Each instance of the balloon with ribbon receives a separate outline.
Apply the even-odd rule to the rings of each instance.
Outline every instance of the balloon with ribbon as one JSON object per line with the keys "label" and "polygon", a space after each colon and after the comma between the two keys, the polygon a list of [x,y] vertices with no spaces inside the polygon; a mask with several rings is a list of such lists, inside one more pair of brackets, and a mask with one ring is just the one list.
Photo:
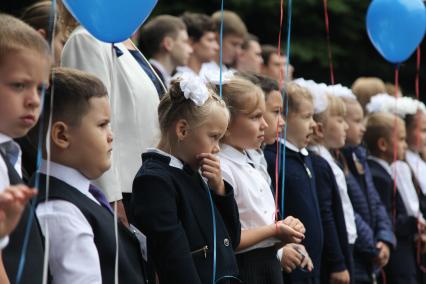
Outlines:
{"label": "balloon with ribbon", "polygon": [[122,42],[127,39],[138,29],[151,13],[157,3],[157,0],[63,0],[66,7],[78,22],[86,28],[93,36],[102,41],[112,43]]}
{"label": "balloon with ribbon", "polygon": [[383,57],[388,61],[392,63],[400,63],[408,59],[422,40],[424,36],[426,28],[426,9],[422,0],[373,0],[368,9],[366,21],[368,34],[374,46]]}

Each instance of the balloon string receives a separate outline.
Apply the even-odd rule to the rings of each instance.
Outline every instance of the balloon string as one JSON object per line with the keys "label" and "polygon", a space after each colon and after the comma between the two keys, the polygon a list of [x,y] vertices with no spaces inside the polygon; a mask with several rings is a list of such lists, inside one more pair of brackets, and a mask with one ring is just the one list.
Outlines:
{"label": "balloon string", "polygon": [[416,58],[416,72],[415,87],[415,91],[416,99],[419,100],[419,89],[420,73],[421,55],[421,51],[419,46],[417,47]]}
{"label": "balloon string", "polygon": [[222,99],[222,86],[223,64],[223,35],[224,17],[224,0],[222,0],[221,3],[221,13],[220,32],[220,59],[219,66],[220,70],[219,89],[219,94]]}
{"label": "balloon string", "polygon": [[[282,175],[281,192],[281,210],[282,218],[284,218],[285,208],[284,204],[285,196],[285,179],[286,157],[287,124],[285,124],[283,134],[283,142],[281,146],[282,148],[282,153],[280,157],[282,157],[282,164],[281,171]],[[288,0],[287,35],[287,51],[286,72],[288,77],[288,68],[290,63],[291,45],[291,33],[292,11],[292,0]],[[285,93],[285,89],[283,88],[284,101],[285,105],[285,117],[288,117],[288,97]]]}
{"label": "balloon string", "polygon": [[332,52],[330,40],[329,18],[328,14],[327,1],[328,0],[323,0],[324,12],[325,24],[326,32],[326,36],[328,53],[328,57],[330,73],[330,80],[332,85],[334,85],[335,84],[334,73],[333,61],[332,56]]}
{"label": "balloon string", "polygon": [[[281,55],[281,39],[282,35],[283,17],[283,0],[280,0],[280,21],[278,39],[278,43],[277,54],[279,58]],[[283,85],[284,75],[284,71],[281,67],[280,69],[279,78],[279,83],[280,89]]]}
{"label": "balloon string", "polygon": [[[395,230],[396,220],[396,202],[397,192],[396,173],[396,169],[397,168],[393,167],[393,200],[392,213],[394,228]],[[397,155],[398,151],[398,136],[397,138],[398,133],[397,130],[398,118],[395,114],[394,122],[393,137],[393,162],[394,162],[398,159]],[[399,70],[399,66],[395,64],[395,97],[399,96],[398,95]],[[397,104],[397,100],[395,100],[395,113],[396,113],[398,105]]]}

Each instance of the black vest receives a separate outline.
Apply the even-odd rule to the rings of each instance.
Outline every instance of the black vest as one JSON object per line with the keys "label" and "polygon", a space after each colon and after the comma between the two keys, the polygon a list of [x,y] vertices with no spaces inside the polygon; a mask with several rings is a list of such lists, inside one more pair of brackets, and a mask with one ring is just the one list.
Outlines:
{"label": "black vest", "polygon": [[[76,189],[54,177],[49,177],[49,200],[59,199],[67,201],[75,205],[83,214],[89,223],[94,233],[94,241],[98,251],[101,269],[102,279],[103,284],[114,283],[115,271],[115,259],[116,249],[115,244],[114,217],[108,210],[97,204]],[[119,249],[118,268],[118,277],[119,283],[126,283],[133,284],[145,283],[143,272],[143,262],[139,243],[134,234],[119,222],[118,225]],[[37,199],[37,205],[45,200],[46,196],[46,176],[40,173],[40,187]]]}
{"label": "black vest", "polygon": [[[10,240],[8,245],[2,252],[2,257],[6,271],[11,283],[15,283],[24,240],[25,233],[30,214],[32,214],[32,221],[29,238],[28,246],[25,259],[25,264],[21,278],[21,284],[37,284],[42,283],[43,261],[44,251],[42,237],[35,213],[31,207],[30,203],[27,204],[20,220],[16,228],[9,237]],[[0,150],[0,155],[3,159],[7,167],[10,183],[12,185],[21,184],[25,183],[23,181],[14,168]]]}

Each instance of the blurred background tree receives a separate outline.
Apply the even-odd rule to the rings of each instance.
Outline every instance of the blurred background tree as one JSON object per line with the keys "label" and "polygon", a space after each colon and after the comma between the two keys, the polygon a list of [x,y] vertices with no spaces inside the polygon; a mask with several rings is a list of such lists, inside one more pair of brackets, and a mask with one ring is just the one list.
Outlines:
{"label": "blurred background tree", "polygon": [[[328,0],[328,8],[335,79],[336,82],[350,87],[353,81],[360,76],[376,76],[381,78],[386,82],[394,82],[394,66],[383,59],[373,47],[367,36],[365,21],[369,0]],[[291,63],[295,66],[295,77],[302,77],[320,82],[330,83],[324,15],[323,0],[300,0],[293,1],[290,58]],[[278,44],[278,40],[280,13],[280,0],[225,0],[225,9],[232,10],[239,14],[245,22],[250,32],[256,35],[260,38],[261,43]],[[160,0],[152,15],[165,14],[179,15],[186,11],[200,12],[210,14],[220,9],[220,0],[186,0],[182,1],[170,0]],[[416,57],[414,53],[411,58],[400,66],[400,85],[405,95],[414,95]],[[11,1],[6,0],[1,3],[0,10],[13,14],[19,15],[22,9],[35,1],[27,0]],[[422,56],[422,62],[420,74],[420,95],[422,99],[426,100],[426,50],[424,42],[421,46]],[[284,6],[284,18],[282,40],[282,46],[286,47],[287,15],[287,7]]]}

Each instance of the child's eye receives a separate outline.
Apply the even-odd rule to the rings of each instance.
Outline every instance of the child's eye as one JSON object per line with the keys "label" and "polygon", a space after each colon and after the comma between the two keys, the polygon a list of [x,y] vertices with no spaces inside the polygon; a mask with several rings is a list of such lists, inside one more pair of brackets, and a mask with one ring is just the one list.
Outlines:
{"label": "child's eye", "polygon": [[25,89],[26,85],[24,83],[18,82],[13,83],[11,84],[12,88],[13,88],[18,91],[21,91]]}

